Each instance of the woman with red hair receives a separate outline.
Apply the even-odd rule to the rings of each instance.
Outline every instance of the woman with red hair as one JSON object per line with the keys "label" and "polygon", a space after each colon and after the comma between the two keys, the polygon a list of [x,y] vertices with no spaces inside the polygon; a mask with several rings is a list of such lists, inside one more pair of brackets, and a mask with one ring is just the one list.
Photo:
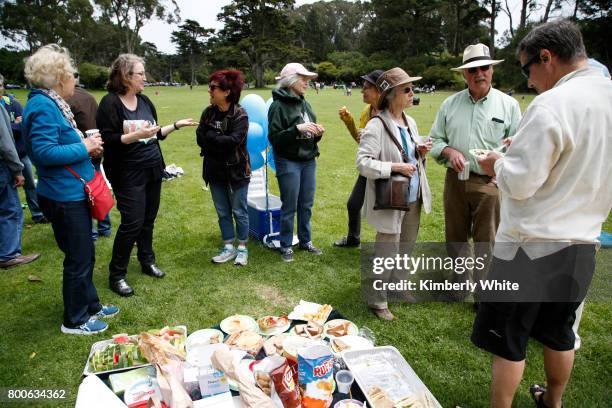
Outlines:
{"label": "woman with red hair", "polygon": [[[209,79],[210,105],[203,112],[196,132],[197,142],[201,149],[200,154],[203,158],[203,178],[210,189],[218,217],[224,246],[211,260],[217,264],[235,260],[234,265],[246,265],[248,258],[247,244],[249,229],[247,194],[251,171],[246,145],[249,121],[246,111],[238,104],[244,82],[243,72],[235,70],[221,70],[213,73]],[[237,235],[238,247],[234,247],[234,242]]]}

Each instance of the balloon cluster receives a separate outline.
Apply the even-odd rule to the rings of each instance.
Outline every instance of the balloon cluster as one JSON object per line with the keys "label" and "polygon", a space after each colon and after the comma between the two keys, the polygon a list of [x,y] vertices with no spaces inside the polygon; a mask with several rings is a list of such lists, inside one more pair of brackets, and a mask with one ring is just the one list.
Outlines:
{"label": "balloon cluster", "polygon": [[247,150],[249,154],[252,170],[256,170],[265,165],[267,157],[268,164],[275,172],[275,167],[273,151],[268,141],[268,110],[272,102],[272,97],[266,103],[261,96],[254,94],[248,94],[241,100],[241,105],[246,111],[248,115],[249,123],[247,138]]}

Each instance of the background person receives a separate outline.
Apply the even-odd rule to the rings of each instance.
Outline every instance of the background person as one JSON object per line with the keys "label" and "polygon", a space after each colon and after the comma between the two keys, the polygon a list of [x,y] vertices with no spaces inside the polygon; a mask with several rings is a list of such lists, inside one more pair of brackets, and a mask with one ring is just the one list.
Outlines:
{"label": "background person", "polygon": [[150,99],[142,94],[146,78],[144,62],[140,57],[132,54],[122,54],[111,65],[109,78],[107,85],[108,94],[104,96],[100,102],[96,117],[97,127],[100,131],[105,144],[104,165],[106,174],[113,188],[121,218],[121,223],[115,236],[109,270],[110,289],[122,296],[131,296],[134,292],[125,279],[132,249],[135,243],[142,273],[161,279],[165,274],[156,264],[155,254],[153,250],[153,229],[159,207],[163,172],[165,167],[159,141],[166,138],[168,134],[185,126],[196,126],[192,119],[183,119],[163,127],[159,127],[156,109]]}
{"label": "background person", "polygon": [[[612,208],[612,184],[608,181],[612,170],[612,145],[609,131],[612,127],[612,83],[596,68],[589,67],[581,33],[575,24],[567,20],[557,20],[534,27],[520,43],[517,51],[522,70],[528,81],[528,85],[539,93],[529,106],[505,157],[490,152],[479,164],[490,175],[496,175],[501,195],[501,222],[496,237],[495,254],[491,274],[507,270],[512,276],[519,270],[548,290],[546,275],[552,268],[556,277],[578,275],[585,287],[580,289],[586,293],[595,268],[595,248],[602,225]],[[491,386],[491,407],[510,407],[524,371],[528,338],[532,337],[543,344],[544,364],[547,386],[534,386],[530,389],[537,407],[562,408],[562,396],[571,375],[575,352],[575,335],[572,328],[581,299],[554,301],[542,298],[542,302],[482,303],[474,323],[472,343],[493,354]]]}
{"label": "background person", "polygon": [[[75,86],[74,94],[67,101],[73,114],[78,129],[84,134],[88,130],[96,128],[96,114],[98,106],[95,97],[78,85],[78,73],[75,73],[76,77],[77,86]],[[99,236],[110,237],[112,230],[110,213],[102,220],[97,220],[97,226],[92,224],[92,237],[95,241]],[[92,157],[92,162],[96,170],[101,171],[101,157]]]}
{"label": "background person", "polygon": [[[491,249],[499,222],[499,204],[498,191],[494,181],[480,167],[475,157],[469,150],[476,149],[491,150],[502,146],[503,139],[513,136],[521,118],[519,103],[515,99],[492,87],[493,66],[503,61],[491,59],[488,47],[482,43],[467,46],[463,54],[463,64],[453,70],[461,72],[467,84],[467,89],[452,95],[443,102],[436,116],[430,132],[433,143],[431,154],[437,161],[447,167],[443,195],[445,230],[445,237],[448,253],[452,257],[471,256],[468,240],[473,239],[475,256],[490,260]],[[474,269],[472,278],[475,283],[484,277],[487,268]],[[459,180],[459,174],[464,170],[465,166],[469,166],[469,176],[467,180]],[[464,280],[457,274],[453,272],[453,279]],[[464,292],[458,295],[463,298]]]}
{"label": "background person", "polygon": [[[377,86],[381,93],[378,103],[379,115],[369,121],[362,133],[356,161],[357,167],[361,175],[367,178],[365,198],[365,216],[369,223],[376,231],[376,256],[396,256],[401,246],[408,250],[416,241],[420,223],[421,208],[424,204],[428,213],[431,208],[431,195],[424,169],[424,156],[431,148],[431,142],[424,143],[419,135],[415,120],[403,112],[412,105],[413,93],[412,83],[423,77],[412,77],[400,68],[394,68],[383,73],[377,80]],[[376,200],[375,183],[377,179],[390,178],[395,173],[410,178],[409,211],[385,209],[374,210],[374,205]],[[387,290],[371,291],[372,283],[369,276],[361,282],[369,308],[379,318],[385,320],[393,320],[394,316],[388,308]],[[395,138],[406,155],[406,161],[391,137]],[[390,273],[377,278],[389,281]]]}
{"label": "background person", "polygon": [[278,83],[277,88],[272,91],[273,101],[268,112],[269,127],[268,138],[273,148],[276,172],[282,202],[280,220],[280,250],[283,261],[288,262],[293,261],[293,232],[294,218],[297,211],[299,248],[320,256],[323,252],[312,244],[311,237],[311,218],[316,186],[316,158],[319,154],[318,143],[321,139],[324,131],[324,127],[316,123],[316,116],[311,107],[304,97],[310,79],[316,78],[317,74],[310,72],[300,63],[288,63],[277,78]]}
{"label": "background person", "polygon": [[[361,77],[364,81],[362,89],[363,102],[367,104],[361,112],[359,123],[359,129],[356,127],[354,119],[348,110],[344,107],[340,109],[339,114],[341,119],[345,124],[351,136],[359,144],[360,138],[359,131],[365,127],[370,118],[380,113],[376,107],[380,96],[380,92],[376,87],[376,81],[384,71],[376,70],[368,74]],[[347,203],[348,221],[348,235],[334,242],[334,246],[341,247],[358,247],[360,243],[361,217],[361,210],[364,201],[366,184],[366,178],[359,174]]]}
{"label": "background person", "polygon": [[71,111],[65,100],[73,94],[75,85],[74,68],[67,50],[52,43],[41,48],[25,61],[25,76],[32,88],[23,116],[23,131],[28,152],[37,168],[39,179],[37,189],[40,206],[46,218],[51,222],[56,242],[64,254],[63,285],[64,318],[61,328],[62,333],[88,335],[105,331],[109,325],[98,318],[111,317],[120,311],[116,306],[101,306],[93,280],[93,273],[95,262],[95,250],[91,235],[91,213],[82,182],[69,172],[66,165],[88,182],[95,176],[90,156],[101,156],[103,149],[99,133],[85,139],[77,128]]}
{"label": "background person", "polygon": [[[203,111],[196,134],[203,158],[203,178],[210,188],[218,219],[224,245],[219,254],[211,259],[216,263],[223,263],[235,259],[235,265],[246,265],[248,261],[248,251],[246,247],[249,231],[249,223],[247,197],[251,171],[249,157],[246,146],[249,123],[246,111],[239,104],[244,78],[242,72],[235,70],[215,71],[209,78],[209,87],[210,105]],[[237,235],[238,247],[234,248],[234,241]],[[234,220],[237,227],[234,232]]]}
{"label": "background person", "polygon": [[18,100],[12,95],[4,93],[4,78],[0,74],[0,104],[5,108],[9,115],[12,132],[15,144],[19,158],[23,166],[22,174],[24,178],[24,182],[23,186],[26,199],[33,223],[46,223],[48,222],[42,213],[38,204],[36,189],[36,183],[31,161],[27,154],[21,130],[22,112],[22,107]]}

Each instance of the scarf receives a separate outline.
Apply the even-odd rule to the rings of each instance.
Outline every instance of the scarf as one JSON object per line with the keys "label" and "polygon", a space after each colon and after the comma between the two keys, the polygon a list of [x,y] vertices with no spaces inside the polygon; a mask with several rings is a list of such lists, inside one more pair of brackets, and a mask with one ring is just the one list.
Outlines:
{"label": "scarf", "polygon": [[70,108],[68,104],[58,93],[53,90],[49,89],[38,89],[52,99],[56,103],[65,119],[69,122],[72,127],[78,134],[83,141],[84,135],[77,127],[74,117],[74,115]]}

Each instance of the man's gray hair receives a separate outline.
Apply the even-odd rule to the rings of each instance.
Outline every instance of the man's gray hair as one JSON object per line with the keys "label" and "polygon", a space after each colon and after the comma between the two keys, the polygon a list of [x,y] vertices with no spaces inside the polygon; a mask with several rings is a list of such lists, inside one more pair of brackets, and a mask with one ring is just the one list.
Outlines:
{"label": "man's gray hair", "polygon": [[288,89],[292,87],[300,78],[299,74],[296,73],[280,79],[277,83],[277,88],[286,88]]}
{"label": "man's gray hair", "polygon": [[517,49],[517,57],[523,51],[528,59],[538,55],[542,49],[547,49],[557,56],[561,61],[568,62],[573,62],[579,59],[588,58],[580,30],[576,24],[567,19],[559,19],[554,21],[548,22],[537,26],[528,33],[520,42]]}

